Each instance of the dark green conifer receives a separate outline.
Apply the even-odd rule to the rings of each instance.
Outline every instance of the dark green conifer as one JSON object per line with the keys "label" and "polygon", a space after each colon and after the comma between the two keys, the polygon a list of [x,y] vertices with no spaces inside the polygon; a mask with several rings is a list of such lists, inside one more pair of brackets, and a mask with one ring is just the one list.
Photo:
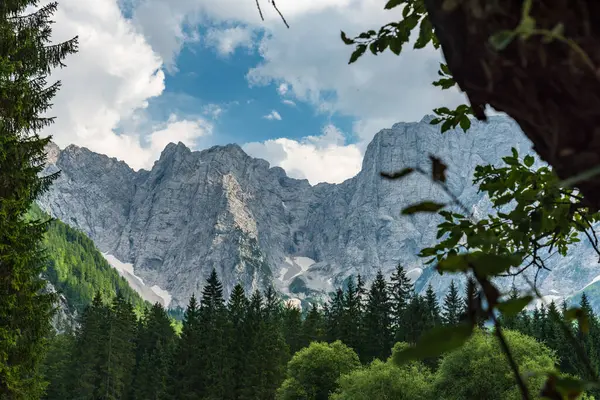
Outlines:
{"label": "dark green conifer", "polygon": [[341,321],[341,335],[338,339],[358,353],[362,353],[363,337],[363,333],[362,329],[364,316],[363,311],[362,299],[357,287],[355,285],[353,276],[351,276],[348,281],[346,291],[343,300],[343,313]]}
{"label": "dark green conifer", "polygon": [[202,374],[203,389],[202,396],[212,396],[212,398],[227,399],[231,397],[232,383],[232,361],[228,351],[229,339],[227,335],[230,330],[228,318],[223,295],[223,288],[215,269],[213,269],[202,291],[202,301],[200,307],[200,320],[201,332],[199,340],[199,347],[202,369],[196,373]]}
{"label": "dark green conifer", "polygon": [[429,327],[433,327],[441,323],[440,307],[438,303],[437,298],[430,283],[426,291],[425,299],[427,307],[427,312],[426,316],[427,320],[427,324]]}
{"label": "dark green conifer", "polygon": [[376,277],[369,290],[365,316],[365,332],[367,341],[362,356],[364,361],[370,361],[376,358],[382,360],[386,360],[391,353],[392,342],[391,309],[391,304],[388,292],[387,284],[381,271],[378,271]]}
{"label": "dark green conifer", "polygon": [[42,396],[45,384],[40,373],[40,366],[46,350],[47,338],[51,331],[51,321],[56,297],[45,289],[46,283],[41,276],[47,262],[40,246],[48,224],[44,221],[26,218],[27,213],[35,200],[48,189],[57,174],[41,176],[45,161],[45,148],[51,137],[40,138],[41,130],[52,123],[53,119],[43,115],[50,109],[52,100],[60,86],[60,81],[49,85],[46,79],[54,68],[64,66],[63,62],[67,55],[76,52],[77,38],[61,43],[52,43],[51,18],[57,8],[57,3],[52,2],[41,7],[33,0],[1,0],[0,5],[0,399],[36,399]]}
{"label": "dark green conifer", "polygon": [[328,305],[325,315],[326,331],[326,341],[331,342],[338,340],[342,335],[342,328],[344,312],[344,293],[340,287],[336,292],[334,297]]}
{"label": "dark green conifer", "polygon": [[299,308],[290,302],[287,302],[283,310],[283,333],[291,355],[292,355],[302,348],[302,313]]}
{"label": "dark green conifer", "polygon": [[321,341],[325,340],[325,325],[323,313],[318,308],[316,304],[312,303],[302,325],[302,331],[301,344],[302,348],[307,347],[314,341]]}
{"label": "dark green conifer", "polygon": [[450,325],[455,325],[460,321],[461,315],[464,311],[465,303],[460,297],[456,286],[454,280],[452,280],[448,292],[444,298],[442,309],[442,318],[445,324]]}
{"label": "dark green conifer", "polygon": [[390,282],[391,318],[394,334],[394,341],[398,342],[402,340],[403,336],[402,332],[406,330],[405,322],[405,314],[409,303],[414,291],[414,286],[406,275],[404,269],[401,265],[397,265],[395,272],[391,275]]}
{"label": "dark green conifer", "polygon": [[169,398],[174,400],[178,399],[187,400],[198,399],[203,391],[202,370],[203,367],[200,350],[200,338],[202,334],[199,306],[195,296],[192,295],[184,314],[181,334],[176,347],[169,370],[169,375],[167,388],[168,390]]}
{"label": "dark green conifer", "polygon": [[132,388],[131,398],[136,400],[149,399],[165,399],[167,394],[167,382],[170,363],[176,341],[176,336],[170,319],[162,304],[157,303],[147,311],[138,328],[136,347],[136,364],[135,375]]}

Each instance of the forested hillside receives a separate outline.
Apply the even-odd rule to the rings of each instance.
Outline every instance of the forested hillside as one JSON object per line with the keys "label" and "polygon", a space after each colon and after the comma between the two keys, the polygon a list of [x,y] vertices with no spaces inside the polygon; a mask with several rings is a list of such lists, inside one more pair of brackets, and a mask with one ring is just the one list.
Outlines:
{"label": "forested hillside", "polygon": [[[468,293],[461,295],[453,284],[440,305],[431,288],[424,297],[418,294],[399,266],[390,281],[386,283],[381,272],[368,286],[359,276],[356,282],[351,278],[346,288],[338,290],[333,300],[322,308],[314,306],[302,313],[298,308],[283,304],[273,290],[247,296],[240,284],[236,286],[228,301],[224,299],[222,285],[214,271],[208,279],[199,301],[193,296],[186,310],[181,335],[176,334],[163,307],[157,303],[136,321],[132,305],[120,296],[108,303],[99,294],[82,314],[80,328],[74,333],[54,336],[44,369],[49,385],[45,399],[281,399],[350,400],[391,398],[398,399],[460,399],[517,400],[521,397],[495,336],[480,323],[476,332],[463,348],[445,355],[403,365],[395,361],[398,350],[418,340],[422,333],[433,327],[457,324],[466,317]],[[553,303],[532,313],[523,312],[502,320],[516,361],[525,373],[547,371],[559,365],[566,374],[581,375],[584,367],[557,322],[563,311]],[[600,326],[584,295],[580,306],[591,314],[589,334],[585,335],[574,325],[570,331],[585,348],[595,366],[600,360]],[[540,393],[545,377],[533,374],[526,381],[533,393]],[[466,291],[474,290],[472,283]]]}
{"label": "forested hillside", "polygon": [[[84,234],[70,227],[59,220],[53,219],[50,223],[42,245],[45,250],[48,261],[44,276],[56,289],[60,293],[64,295],[70,308],[80,313],[91,303],[94,296],[97,291],[106,298],[112,298],[119,294],[127,301],[131,303],[138,312],[148,305],[129,285],[105,259],[89,238]],[[37,219],[46,220],[51,218],[34,204],[29,213],[29,217]]]}

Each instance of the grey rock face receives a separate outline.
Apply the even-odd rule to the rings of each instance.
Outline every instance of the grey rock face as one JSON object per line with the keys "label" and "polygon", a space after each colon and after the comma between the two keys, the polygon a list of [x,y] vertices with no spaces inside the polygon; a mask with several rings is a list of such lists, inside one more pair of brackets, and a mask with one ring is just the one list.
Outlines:
{"label": "grey rock face", "polygon": [[[55,310],[52,321],[52,326],[57,333],[72,332],[77,328],[78,324],[77,320],[78,318],[78,314],[76,310],[71,309],[68,304],[67,299],[60,293],[54,306]],[[48,293],[57,293],[56,288],[50,283],[48,281],[44,290]]]}
{"label": "grey rock face", "polygon": [[[149,286],[156,285],[173,295],[172,306],[184,306],[192,294],[200,291],[210,270],[214,267],[222,278],[227,294],[238,281],[251,291],[272,282],[285,294],[296,298],[319,297],[341,285],[349,275],[360,273],[370,281],[380,267],[387,274],[400,262],[423,289],[430,282],[439,293],[445,291],[450,280],[424,269],[423,260],[415,256],[421,248],[435,243],[436,226],[441,221],[437,215],[400,216],[402,207],[427,199],[443,200],[448,197],[426,177],[414,175],[400,181],[385,181],[379,172],[417,166],[429,171],[429,153],[438,157],[448,166],[448,184],[453,193],[478,216],[485,216],[490,210],[488,202],[471,183],[475,165],[498,164],[515,146],[521,155],[530,152],[531,145],[513,121],[504,117],[492,117],[488,123],[475,122],[468,134],[458,130],[443,134],[425,118],[417,123],[400,123],[378,133],[368,147],[360,174],[340,184],[320,184],[312,187],[307,181],[288,178],[282,168],[271,168],[266,161],[249,157],[238,145],[229,145],[193,153],[182,144],[169,144],[151,170],[135,172],[122,162],[71,145],[59,152],[50,168],[59,168],[63,173],[39,205],[52,215],[88,234],[102,251],[134,266],[135,273]],[[542,288],[563,297],[581,289],[600,273],[593,251],[584,242],[566,259],[552,259],[553,271],[543,277]]]}

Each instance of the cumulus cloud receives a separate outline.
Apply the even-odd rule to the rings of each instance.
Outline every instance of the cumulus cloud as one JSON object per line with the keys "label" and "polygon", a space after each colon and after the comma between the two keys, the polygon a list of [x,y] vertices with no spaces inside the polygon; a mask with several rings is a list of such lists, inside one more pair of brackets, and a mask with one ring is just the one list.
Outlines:
{"label": "cumulus cloud", "polygon": [[328,125],[323,130],[322,134],[318,136],[308,136],[299,141],[283,138],[268,140],[262,143],[254,142],[245,144],[243,148],[249,155],[267,160],[273,165],[285,169],[289,176],[300,179],[306,179],[313,185],[322,182],[339,183],[354,176],[361,170],[362,154],[358,146],[351,144],[346,146],[344,135],[334,125]]}
{"label": "cumulus cloud", "polygon": [[282,118],[280,114],[275,110],[272,110],[270,113],[262,117],[269,120],[282,120]]}
{"label": "cumulus cloud", "polygon": [[[267,32],[260,44],[260,51],[263,61],[248,73],[249,83],[253,85],[273,84],[291,100],[307,101],[323,112],[335,112],[356,118],[355,133],[360,140],[368,141],[375,132],[396,122],[417,120],[439,105],[454,105],[465,100],[457,91],[441,91],[430,84],[435,78],[442,57],[440,52],[432,49],[412,51],[408,45],[399,57],[388,52],[377,57],[367,54],[355,64],[346,64],[353,48],[343,45],[339,37],[340,28],[351,35],[376,28],[392,20],[397,20],[399,11],[385,11],[380,0],[280,0],[277,5],[293,29],[287,29],[269,2],[261,1],[265,22],[261,21],[254,1],[232,0],[180,0],[176,2],[165,0],[138,0],[138,4],[134,13],[136,23],[141,26],[154,48],[169,48],[158,52],[165,58],[170,54],[178,52],[185,41],[184,26],[193,32],[198,24],[228,25],[237,24],[244,28],[229,28],[231,38],[223,41],[221,50],[229,53],[236,43],[246,43],[248,31],[263,29]],[[156,38],[172,41],[170,46],[154,45]],[[170,10],[163,10],[165,3]]]}
{"label": "cumulus cloud", "polygon": [[288,86],[286,83],[282,83],[278,86],[277,90],[280,95],[283,96],[288,92]]}
{"label": "cumulus cloud", "polygon": [[[192,143],[196,138],[210,134],[209,125],[201,119],[186,119],[173,116],[165,123],[157,125],[147,113],[148,100],[161,95],[165,87],[162,59],[128,20],[123,17],[115,0],[95,0],[92,8],[89,3],[79,0],[62,0],[54,17],[55,21],[53,39],[58,42],[79,35],[80,51],[66,59],[67,68],[53,71],[51,78],[61,80],[62,87],[53,101],[54,105],[49,114],[57,117],[56,122],[43,133],[53,135],[53,139],[61,148],[73,143],[126,161],[134,168],[149,167],[162,149],[157,149],[157,143],[163,143],[162,138],[168,137]],[[149,137],[144,137],[143,132],[150,133]],[[184,135],[183,129],[190,129]]]}
{"label": "cumulus cloud", "polygon": [[282,103],[293,107],[297,105],[296,104],[294,101],[288,99],[284,99],[283,101],[282,99]]}
{"label": "cumulus cloud", "polygon": [[249,28],[240,26],[231,27],[223,29],[211,28],[206,34],[205,41],[206,45],[215,49],[220,56],[230,56],[238,48],[252,48],[253,44],[253,33]]}
{"label": "cumulus cloud", "polygon": [[377,27],[397,17],[397,13],[384,11],[380,0],[360,0],[352,2],[352,6],[323,8],[320,12],[294,15],[290,18],[294,28],[289,30],[276,24],[271,27],[271,34],[264,36],[259,50],[263,60],[259,65],[249,71],[248,78],[251,85],[285,84],[288,92],[300,100],[309,102],[325,112],[335,112],[357,118],[354,132],[360,141],[368,141],[379,130],[396,122],[420,120],[423,115],[442,105],[456,105],[464,99],[457,91],[441,91],[430,84],[435,78],[442,57],[439,51],[430,48],[414,51],[408,46],[399,57],[389,52],[376,56],[367,54],[352,65],[347,64],[352,48],[343,44],[339,38],[340,28],[350,35]]}

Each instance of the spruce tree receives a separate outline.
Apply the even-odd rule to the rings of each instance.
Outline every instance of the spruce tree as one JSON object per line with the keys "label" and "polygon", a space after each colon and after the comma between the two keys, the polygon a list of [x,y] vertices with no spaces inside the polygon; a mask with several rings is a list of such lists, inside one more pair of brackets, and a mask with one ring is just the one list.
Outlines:
{"label": "spruce tree", "polygon": [[404,325],[405,321],[405,313],[411,298],[414,292],[414,286],[406,275],[404,269],[401,265],[397,265],[395,272],[390,276],[390,291],[392,322],[394,333],[394,338],[395,342],[403,340],[402,331],[406,330]]}
{"label": "spruce tree", "polygon": [[427,307],[427,312],[426,316],[428,321],[428,327],[433,327],[441,323],[440,307],[438,303],[437,298],[430,283],[426,291],[425,299]]}
{"label": "spruce tree", "polygon": [[103,399],[114,399],[115,400],[125,398],[130,387],[133,377],[132,373],[135,365],[135,337],[137,321],[131,303],[127,302],[119,293],[113,300],[111,307],[108,310],[108,323],[105,327],[105,344],[104,357],[101,364],[101,375],[100,386],[98,390]]}
{"label": "spruce tree", "polygon": [[104,398],[105,393],[101,392],[102,383],[105,377],[103,373],[103,366],[107,353],[107,338],[106,329],[110,322],[110,309],[103,302],[101,295],[97,292],[92,302],[82,313],[76,335],[73,353],[73,362],[70,369],[68,386],[69,398],[76,398],[87,399]]}
{"label": "spruce tree", "polygon": [[302,348],[302,313],[300,309],[294,305],[288,302],[283,309],[283,333],[287,344],[289,348],[290,355],[292,355]]}
{"label": "spruce tree", "polygon": [[458,294],[458,290],[455,284],[454,280],[452,280],[450,286],[449,291],[445,296],[442,308],[442,318],[445,324],[450,325],[455,325],[460,321],[461,315],[464,311],[464,303]]}
{"label": "spruce tree", "polygon": [[361,329],[363,322],[363,312],[362,299],[354,282],[354,278],[351,276],[348,281],[347,288],[343,300],[343,314],[341,319],[340,340],[349,347],[358,353],[362,353],[363,337],[363,333]]}
{"label": "spruce tree", "polygon": [[232,381],[232,397],[237,399],[241,395],[244,382],[243,377],[247,368],[247,356],[248,344],[246,328],[247,315],[249,303],[242,285],[238,283],[234,286],[228,302],[228,312],[230,324],[230,331],[227,335],[229,339],[228,349],[231,359]]}
{"label": "spruce tree", "polygon": [[361,356],[364,361],[370,361],[376,358],[383,360],[387,359],[391,353],[392,342],[391,307],[387,284],[381,271],[378,271],[375,279],[371,286],[368,295],[368,300],[365,315],[365,332],[367,340],[363,354]]}
{"label": "spruce tree", "polygon": [[200,307],[200,325],[202,331],[200,335],[199,347],[202,369],[198,372],[202,375],[203,389],[202,395],[222,399],[230,398],[231,394],[232,370],[232,361],[227,350],[230,338],[226,335],[230,332],[229,323],[223,295],[223,288],[215,269],[213,269],[202,292],[202,299]]}
{"label": "spruce tree", "polygon": [[265,292],[265,299],[259,333],[260,341],[256,342],[259,356],[260,385],[257,398],[266,399],[273,399],[277,388],[279,387],[285,376],[285,367],[289,357],[289,350],[285,342],[282,329],[282,309],[281,302],[273,287],[269,286]]}
{"label": "spruce tree", "polygon": [[138,328],[136,344],[136,361],[135,376],[131,390],[131,399],[162,399],[166,397],[167,391],[167,383],[169,364],[176,341],[176,336],[169,317],[165,309],[160,303],[155,303],[146,313]]}
{"label": "spruce tree", "polygon": [[482,329],[484,328],[485,320],[480,311],[473,316],[470,315],[471,306],[477,304],[480,298],[477,283],[474,279],[470,277],[467,281],[463,303],[463,306],[460,320],[461,319],[475,317],[475,323],[478,327]]}
{"label": "spruce tree", "polygon": [[167,389],[170,399],[174,399],[190,400],[199,398],[202,392],[203,385],[202,378],[202,371],[200,347],[201,325],[199,306],[195,296],[192,295],[184,314],[181,334],[176,346],[175,352],[170,364]]}
{"label": "spruce tree", "polygon": [[333,342],[340,339],[342,335],[342,326],[344,314],[344,294],[341,288],[339,288],[327,308],[325,313],[326,335],[326,340],[329,342]]}
{"label": "spruce tree", "polygon": [[421,336],[428,328],[427,309],[427,303],[425,299],[416,293],[414,293],[408,304],[403,320],[402,328],[399,332],[399,341],[410,343],[416,343]]}
{"label": "spruce tree", "polygon": [[308,347],[312,342],[319,341],[323,341],[325,338],[325,327],[324,316],[315,303],[312,303],[302,325],[301,348]]}
{"label": "spruce tree", "polygon": [[40,245],[48,224],[39,220],[26,219],[26,215],[34,200],[47,190],[57,175],[40,176],[45,164],[45,147],[51,139],[38,136],[41,130],[51,124],[54,119],[41,116],[50,109],[52,99],[60,87],[60,82],[48,85],[46,79],[53,69],[62,65],[67,55],[76,52],[77,39],[51,44],[51,18],[57,8],[57,3],[52,2],[38,9],[35,0],[1,0],[0,5],[0,399],[25,399],[40,398],[45,386],[39,368],[46,349],[46,339],[50,333],[55,296],[44,290],[45,282],[41,277],[46,261]]}
{"label": "spruce tree", "polygon": [[260,360],[261,354],[261,329],[263,314],[263,299],[260,291],[255,291],[251,296],[247,315],[245,332],[248,343],[246,350],[247,361],[246,362],[246,370],[243,376],[242,392],[238,399],[245,400],[258,399],[261,392],[261,373],[260,368],[261,364]]}

